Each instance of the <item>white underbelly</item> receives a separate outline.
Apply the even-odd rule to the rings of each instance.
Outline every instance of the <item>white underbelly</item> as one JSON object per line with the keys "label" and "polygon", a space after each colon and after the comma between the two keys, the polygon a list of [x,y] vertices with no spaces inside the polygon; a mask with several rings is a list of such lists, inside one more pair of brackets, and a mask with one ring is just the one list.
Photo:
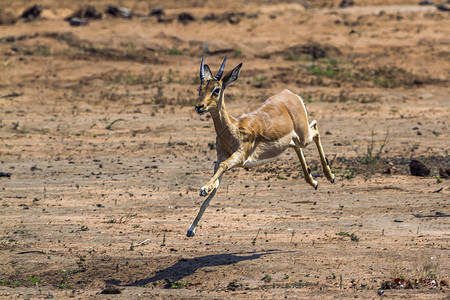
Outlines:
{"label": "white underbelly", "polygon": [[293,139],[297,137],[296,133],[293,131],[287,135],[276,141],[268,142],[260,142],[255,148],[244,163],[243,163],[242,167],[252,167],[261,165],[272,161],[278,158],[287,148],[295,146]]}

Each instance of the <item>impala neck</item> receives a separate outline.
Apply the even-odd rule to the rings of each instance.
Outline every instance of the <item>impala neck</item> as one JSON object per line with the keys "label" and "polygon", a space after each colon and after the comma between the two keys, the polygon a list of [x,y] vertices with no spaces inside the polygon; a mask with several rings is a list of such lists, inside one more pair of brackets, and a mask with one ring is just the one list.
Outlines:
{"label": "impala neck", "polygon": [[223,91],[219,103],[218,108],[215,112],[211,112],[211,116],[213,120],[216,133],[222,146],[226,148],[230,146],[230,142],[232,142],[236,135],[237,131],[236,125],[237,123],[236,119],[229,113],[225,105]]}

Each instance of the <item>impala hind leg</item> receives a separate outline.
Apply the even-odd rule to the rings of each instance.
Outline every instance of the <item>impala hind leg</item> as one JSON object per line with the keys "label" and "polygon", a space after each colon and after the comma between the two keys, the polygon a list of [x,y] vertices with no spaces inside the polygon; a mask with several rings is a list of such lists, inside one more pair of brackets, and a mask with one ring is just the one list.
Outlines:
{"label": "impala hind leg", "polygon": [[317,190],[318,186],[318,182],[312,178],[310,170],[307,166],[306,161],[304,157],[303,152],[301,148],[297,146],[297,147],[294,148],[299,158],[301,165],[305,178],[306,182],[312,186],[313,188]]}
{"label": "impala hind leg", "polygon": [[316,145],[318,149],[323,171],[327,179],[332,183],[334,183],[335,179],[334,173],[333,175],[330,168],[328,160],[325,155],[323,149],[320,139],[320,135],[318,129],[317,123],[315,120],[311,122],[309,126],[312,134],[312,138]]}

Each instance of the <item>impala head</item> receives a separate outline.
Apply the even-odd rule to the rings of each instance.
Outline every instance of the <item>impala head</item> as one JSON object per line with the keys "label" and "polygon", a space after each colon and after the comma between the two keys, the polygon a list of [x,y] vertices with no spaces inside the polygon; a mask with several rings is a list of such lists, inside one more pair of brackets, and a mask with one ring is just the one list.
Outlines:
{"label": "impala head", "polygon": [[198,90],[199,94],[199,99],[197,104],[195,107],[196,112],[201,115],[207,112],[214,112],[218,110],[225,88],[232,84],[238,77],[242,63],[237,66],[231,71],[222,78],[223,73],[227,57],[225,57],[219,70],[215,77],[213,75],[208,65],[204,64],[204,60],[205,56],[203,56],[200,69],[200,86]]}

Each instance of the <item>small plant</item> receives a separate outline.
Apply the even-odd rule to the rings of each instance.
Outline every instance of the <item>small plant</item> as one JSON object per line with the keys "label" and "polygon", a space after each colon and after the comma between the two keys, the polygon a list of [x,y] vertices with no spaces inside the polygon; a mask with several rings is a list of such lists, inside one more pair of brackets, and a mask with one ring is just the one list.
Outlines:
{"label": "small plant", "polygon": [[267,81],[266,83],[267,77],[263,74],[259,76],[255,76],[253,79],[253,80],[256,84],[257,87],[266,87],[267,85]]}
{"label": "small plant", "polygon": [[358,151],[358,148],[353,147],[355,152],[357,153],[362,152],[362,157],[360,161],[363,164],[375,164],[380,158],[383,152],[384,147],[388,144],[389,129],[386,130],[386,134],[383,141],[380,145],[378,150],[375,154],[375,145],[374,135],[375,137],[374,129],[372,129],[371,132],[371,137],[370,142],[367,143],[367,146],[365,150],[360,147]]}
{"label": "small plant", "polygon": [[41,281],[38,276],[31,276],[29,279],[31,283],[37,287],[41,282]]}
{"label": "small plant", "polygon": [[396,113],[399,111],[398,107],[393,106],[390,111],[395,114]]}
{"label": "small plant", "polygon": [[298,56],[294,53],[291,52],[286,59],[290,61],[298,61],[300,60],[299,56]]}
{"label": "small plant", "polygon": [[334,68],[330,66],[327,66],[326,69],[322,68],[319,66],[313,66],[309,68],[307,72],[308,75],[322,76],[329,77],[333,77],[337,75],[338,73],[338,71]]}
{"label": "small plant", "polygon": [[136,45],[133,43],[129,43],[127,46],[126,53],[126,57],[133,58],[135,58],[137,56],[136,49]]}
{"label": "small plant", "polygon": [[132,224],[132,227],[135,228],[140,228],[141,227],[140,224]]}
{"label": "small plant", "polygon": [[234,52],[236,56],[238,56],[242,54],[243,53],[242,49],[238,48],[237,50],[236,48]]}
{"label": "small plant", "polygon": [[89,230],[88,226],[84,225],[82,225],[80,229],[80,231],[88,231]]}
{"label": "small plant", "polygon": [[166,286],[166,288],[175,289],[183,288],[189,284],[189,281],[188,281],[185,283],[181,281],[173,281],[169,279],[165,279],[167,283]]}
{"label": "small plant", "polygon": [[334,66],[336,66],[341,62],[338,59],[328,58],[324,60],[324,63],[327,64]]}
{"label": "small plant", "polygon": [[77,272],[85,272],[87,269],[85,265],[84,264],[86,260],[86,256],[82,255],[83,256],[80,256],[78,261],[77,262],[78,268]]}
{"label": "small plant", "polygon": [[168,50],[168,55],[181,55],[184,53],[176,47],[174,47]]}
{"label": "small plant", "polygon": [[73,284],[69,283],[68,280],[69,275],[67,270],[63,269],[62,270],[62,279],[60,283],[59,283],[57,287],[60,289],[73,289]]}
{"label": "small plant", "polygon": [[105,127],[105,129],[110,130],[112,130],[114,125],[120,121],[124,121],[124,119],[116,119],[112,121],[110,121],[108,117],[104,117],[104,118],[99,120],[103,123],[104,123]]}

